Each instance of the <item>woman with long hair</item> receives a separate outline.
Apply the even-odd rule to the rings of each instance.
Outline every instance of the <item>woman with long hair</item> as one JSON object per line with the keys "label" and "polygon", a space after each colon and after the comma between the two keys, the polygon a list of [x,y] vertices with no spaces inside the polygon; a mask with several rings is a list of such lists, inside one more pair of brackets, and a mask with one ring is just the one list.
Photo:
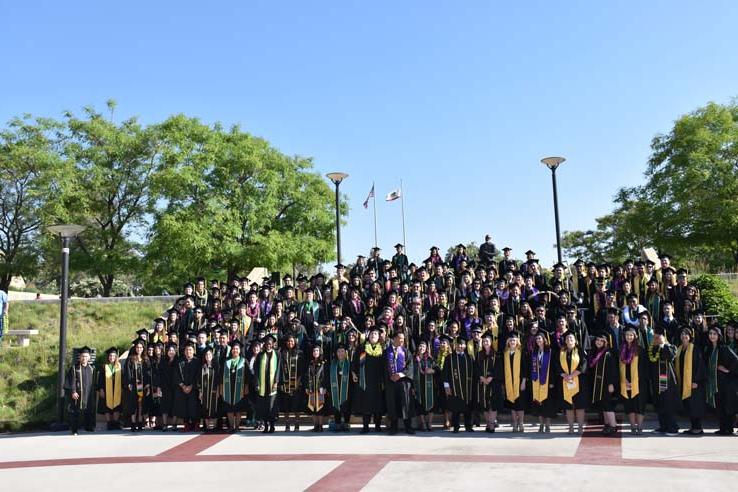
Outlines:
{"label": "woman with long hair", "polygon": [[485,431],[489,433],[494,433],[496,424],[497,414],[503,407],[503,368],[502,359],[494,349],[492,344],[493,336],[491,333],[485,333],[482,337],[481,342],[482,350],[477,354],[476,359],[478,379],[477,396],[476,406],[478,410],[484,412],[486,423]]}
{"label": "woman with long hair", "polygon": [[146,342],[140,338],[135,340],[129,352],[124,371],[123,378],[123,385],[126,390],[127,401],[125,406],[131,419],[131,432],[142,431],[145,418],[147,413],[144,402],[146,396],[150,390],[149,368],[147,352],[146,351]]}
{"label": "woman with long hair", "polygon": [[639,345],[636,328],[628,325],[624,330],[624,339],[619,352],[619,394],[623,402],[624,412],[628,415],[631,433],[638,435],[642,434],[645,406],[648,393],[648,361],[646,353]]}
{"label": "woman with long hair", "polygon": [[326,388],[325,387],[325,363],[323,357],[322,346],[316,343],[312,348],[310,354],[310,359],[303,377],[303,386],[307,400],[307,413],[312,416],[313,424],[312,432],[323,432],[323,420]]}
{"label": "woman with long hair", "polygon": [[235,433],[239,431],[241,417],[241,413],[248,410],[248,400],[250,377],[249,365],[245,357],[242,356],[242,343],[237,339],[230,342],[230,350],[229,357],[226,361],[223,368],[221,382],[221,392],[223,399],[223,408],[228,420],[229,433]]}
{"label": "woman with long hair", "polygon": [[527,382],[529,370],[527,356],[526,358],[521,346],[519,334],[515,331],[507,335],[504,352],[502,353],[504,381],[507,407],[511,410],[512,424],[512,432],[520,433],[524,432],[524,419],[525,411],[528,406],[528,399]]}
{"label": "woman with long hair", "polygon": [[591,406],[602,413],[604,422],[603,435],[609,436],[617,434],[617,424],[614,411],[614,400],[616,395],[615,391],[618,383],[618,360],[609,347],[608,336],[605,332],[599,332],[595,337],[593,352],[590,355],[588,363],[588,380],[591,391]]}
{"label": "woman with long hair", "polygon": [[708,405],[715,410],[719,418],[719,428],[715,433],[719,435],[732,435],[734,430],[736,414],[738,407],[738,355],[723,343],[722,332],[718,326],[714,325],[708,329],[708,344],[705,350],[705,359],[707,367],[706,397]]}
{"label": "woman with long hair", "polygon": [[437,370],[437,366],[431,355],[429,348],[429,343],[425,340],[420,340],[415,356],[413,384],[415,393],[416,409],[416,413],[418,417],[419,430],[432,431],[432,426],[433,412],[437,406],[437,402],[436,395],[438,391],[435,374]]}
{"label": "woman with long hair", "polygon": [[202,358],[200,376],[200,393],[201,415],[203,422],[203,431],[207,433],[215,431],[215,422],[219,414],[219,390],[221,374],[217,362],[214,357],[214,352],[212,347],[207,347],[204,352]]}
{"label": "woman with long hair", "polygon": [[118,350],[114,347],[110,347],[106,352],[107,359],[102,370],[98,372],[98,377],[97,386],[99,399],[98,406],[98,414],[105,415],[107,426],[107,430],[113,430],[120,429],[119,417],[122,406],[122,378],[123,372],[118,357]]}
{"label": "woman with long hair", "polygon": [[558,401],[555,391],[555,381],[551,367],[554,363],[552,350],[547,338],[544,333],[538,332],[532,338],[533,345],[530,351],[531,413],[539,418],[539,432],[550,433],[551,418],[555,418],[558,410]]}
{"label": "woman with long hair", "polygon": [[694,346],[692,330],[685,326],[680,333],[680,343],[676,353],[675,369],[679,387],[679,392],[683,409],[690,419],[690,428],[682,432],[691,435],[703,435],[702,421],[706,410],[706,399],[705,382],[707,375],[703,356],[700,350]]}
{"label": "woman with long hair", "polygon": [[167,431],[170,423],[169,418],[174,416],[174,396],[176,389],[174,382],[174,374],[177,367],[178,359],[178,346],[174,343],[168,342],[165,348],[164,358],[160,365],[160,379],[161,397],[160,401],[161,419],[161,431]]}
{"label": "woman with long hair", "polygon": [[583,433],[585,413],[589,395],[585,388],[585,378],[580,376],[586,372],[587,364],[586,353],[578,344],[576,336],[570,332],[564,336],[564,343],[556,360],[556,374],[560,375],[562,405],[565,410],[570,435],[574,433],[574,424],[576,419],[579,434]]}

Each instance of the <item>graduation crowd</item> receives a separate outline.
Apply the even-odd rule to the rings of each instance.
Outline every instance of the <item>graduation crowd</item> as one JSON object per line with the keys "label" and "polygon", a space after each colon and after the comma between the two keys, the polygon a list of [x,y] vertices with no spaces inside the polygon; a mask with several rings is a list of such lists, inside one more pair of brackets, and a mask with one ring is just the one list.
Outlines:
{"label": "graduation crowd", "polygon": [[434,246],[422,264],[411,264],[399,243],[392,259],[382,259],[380,248],[373,248],[369,258],[359,256],[351,269],[336,264],[336,275],[284,276],[280,286],[266,278],[261,285],[239,278],[226,283],[198,278],[151,328],[139,330],[123,361],[111,347],[93,368],[88,347],[82,348],[65,381],[72,432],[94,430],[96,413],[106,417],[108,429],[214,431],[238,432],[250,428],[273,434],[278,417],[285,431],[299,431],[302,417],[309,414],[314,432],[323,432],[326,421],[334,432],[348,432],[352,415],[363,423],[361,433],[380,431],[415,433],[444,429],[473,432],[476,425],[493,434],[509,412],[511,432],[523,433],[526,414],[534,415],[540,432],[550,432],[551,420],[564,413],[570,433],[582,433],[586,411],[601,413],[604,436],[618,433],[615,411],[625,412],[631,433],[641,434],[647,405],[658,415],[658,433],[676,434],[679,420],[690,422],[684,434],[701,435],[703,417],[713,415],[719,422],[718,435],[733,435],[738,407],[738,332],[735,321],[722,326],[702,310],[699,291],[689,283],[687,270],[671,267],[671,258],[664,254],[658,261],[629,261],[616,265],[575,262],[571,270],[559,262],[545,276],[533,251],[527,251],[525,262],[513,260],[511,248],[504,248],[502,260],[488,235],[475,258],[469,258],[462,244],[448,263]]}

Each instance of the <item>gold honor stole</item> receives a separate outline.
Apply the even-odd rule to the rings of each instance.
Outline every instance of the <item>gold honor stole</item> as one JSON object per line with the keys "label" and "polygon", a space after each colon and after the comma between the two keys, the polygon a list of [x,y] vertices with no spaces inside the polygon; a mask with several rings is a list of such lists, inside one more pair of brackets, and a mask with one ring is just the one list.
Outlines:
{"label": "gold honor stole", "polygon": [[626,363],[619,361],[620,383],[621,396],[626,399],[635,398],[639,393],[639,384],[638,367],[639,357],[636,353],[632,359],[630,364],[631,372],[631,397],[628,396],[626,382],[627,384],[626,375]]}
{"label": "gold honor stole", "polygon": [[324,402],[324,395],[320,393],[321,371],[323,364],[315,365],[308,369],[309,373],[309,389],[308,402],[307,406],[311,411],[318,412],[323,408]]}
{"label": "gold honor stole", "polygon": [[112,409],[118,407],[121,403],[122,392],[121,369],[120,363],[116,361],[117,362],[113,365],[105,363],[105,399],[107,408]]}
{"label": "gold honor stole", "polygon": [[[578,351],[575,347],[571,353],[571,367],[567,362],[567,351],[563,350],[560,354],[560,363],[566,375],[571,375],[578,366],[580,361]],[[563,381],[563,393],[564,399],[567,403],[572,404],[572,399],[579,391],[579,376],[575,376],[571,382]]]}
{"label": "gold honor stole", "polygon": [[[540,363],[538,357],[534,355],[532,362],[537,366],[534,372],[538,375],[537,379],[532,382],[533,402],[542,403],[548,398],[548,388],[550,383],[549,379],[550,375],[550,360],[546,367],[546,374],[542,374],[541,372],[543,365],[543,358]],[[542,378],[546,382],[542,384],[541,383]],[[544,352],[543,357],[547,356]]]}
{"label": "gold honor stole", "polygon": [[522,354],[520,349],[516,348],[513,357],[513,362],[511,368],[510,353],[507,349],[504,354],[505,385],[506,393],[506,399],[513,403],[520,397],[520,376],[521,360]]}
{"label": "gold honor stole", "polygon": [[[677,351],[676,356],[677,377],[678,383],[682,386],[681,397],[682,400],[689,399],[692,395],[692,371],[693,353],[694,345],[689,343],[685,352],[682,351],[682,347],[680,346]],[[683,367],[680,366],[680,360],[683,354]]]}
{"label": "gold honor stole", "polygon": [[277,367],[277,354],[273,352],[270,357],[269,380],[272,387],[268,391],[265,387],[266,379],[266,365],[267,353],[263,351],[263,355],[260,361],[259,372],[259,396],[263,397],[270,395],[274,392]]}

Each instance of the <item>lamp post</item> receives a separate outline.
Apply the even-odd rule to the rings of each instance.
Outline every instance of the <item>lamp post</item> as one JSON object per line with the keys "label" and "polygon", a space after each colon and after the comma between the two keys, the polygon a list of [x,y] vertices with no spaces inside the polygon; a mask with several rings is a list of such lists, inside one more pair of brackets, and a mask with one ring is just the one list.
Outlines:
{"label": "lamp post", "polygon": [[332,172],[325,175],[335,184],[335,197],[336,219],[336,229],[337,251],[337,263],[341,264],[341,250],[340,227],[339,190],[340,183],[349,176],[347,173],[339,172]]}
{"label": "lamp post", "polygon": [[557,255],[558,261],[560,264],[562,260],[559,215],[557,193],[556,170],[560,164],[567,160],[563,157],[546,157],[540,161],[547,166],[552,171],[552,179],[553,195],[557,245]]}
{"label": "lamp post", "polygon": [[86,229],[84,226],[72,224],[48,226],[49,231],[60,236],[62,243],[62,267],[60,313],[59,355],[58,368],[58,399],[57,403],[58,407],[58,421],[52,426],[52,430],[64,430],[66,426],[64,422],[64,388],[65,366],[68,293],[69,248],[70,240]]}

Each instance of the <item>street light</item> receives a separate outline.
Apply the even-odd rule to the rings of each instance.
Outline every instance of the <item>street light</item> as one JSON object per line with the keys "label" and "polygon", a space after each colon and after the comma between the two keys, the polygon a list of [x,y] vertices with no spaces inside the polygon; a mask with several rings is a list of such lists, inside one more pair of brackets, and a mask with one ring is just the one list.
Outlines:
{"label": "street light", "polygon": [[558,202],[557,193],[556,170],[563,161],[567,160],[563,157],[546,157],[540,161],[547,166],[551,170],[552,174],[553,197],[554,201],[555,223],[556,229],[557,251],[558,262],[561,263],[562,259],[561,250],[560,228],[559,221]]}
{"label": "street light", "polygon": [[326,175],[335,185],[335,197],[336,219],[336,229],[337,251],[337,263],[341,264],[341,251],[340,228],[340,220],[339,197],[339,187],[341,182],[348,177],[348,173],[338,172],[331,172]]}
{"label": "street light", "polygon": [[62,268],[61,291],[60,324],[59,347],[58,376],[58,421],[52,426],[52,430],[65,430],[64,413],[64,388],[65,364],[68,291],[69,249],[70,240],[85,230],[84,226],[72,224],[48,226],[48,231],[61,237],[62,243]]}

